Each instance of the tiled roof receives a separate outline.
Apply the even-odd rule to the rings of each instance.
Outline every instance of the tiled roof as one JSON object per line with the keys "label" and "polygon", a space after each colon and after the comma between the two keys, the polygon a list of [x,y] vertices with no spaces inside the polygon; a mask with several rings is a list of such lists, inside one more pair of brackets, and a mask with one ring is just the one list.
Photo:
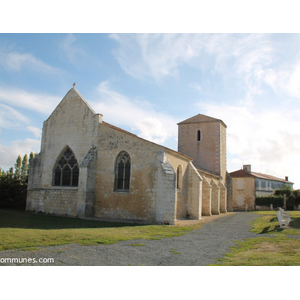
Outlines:
{"label": "tiled roof", "polygon": [[269,180],[284,182],[289,183],[293,183],[289,181],[287,181],[284,179],[279,178],[274,176],[261,173],[253,172],[250,173],[253,174],[255,177]]}
{"label": "tiled roof", "polygon": [[155,144],[156,145],[162,147],[168,151],[181,157],[187,159],[191,161],[193,160],[192,158],[186,155],[174,150],[158,144],[147,140],[140,137],[132,133],[115,126],[108,123],[104,121],[102,121],[102,124],[107,126],[113,129],[120,131],[138,138],[143,140],[149,143]]}
{"label": "tiled roof", "polygon": [[284,179],[279,178],[274,176],[261,173],[255,172],[248,172],[244,170],[240,170],[229,173],[232,178],[249,177],[261,178],[262,179],[276,181],[293,184],[293,182],[287,181]]}
{"label": "tiled roof", "polygon": [[252,173],[247,172],[241,169],[242,170],[235,171],[228,174],[233,178],[248,177],[254,177],[256,176],[252,175]]}
{"label": "tiled roof", "polygon": [[219,178],[221,178],[220,174],[218,174],[214,172],[207,170],[203,168],[200,168],[196,167],[197,171],[201,173],[205,173],[205,174],[213,176]]}
{"label": "tiled roof", "polygon": [[199,114],[197,115],[196,115],[179,123],[178,124],[178,125],[183,124],[201,123],[214,122],[219,122],[223,123],[225,127],[227,127],[225,123],[222,120],[210,117],[205,115]]}
{"label": "tiled roof", "polygon": [[102,125],[103,124],[109,127],[122,132],[129,134],[133,136],[138,137],[138,136],[128,131],[124,130],[120,128],[110,124],[104,121],[102,121]]}

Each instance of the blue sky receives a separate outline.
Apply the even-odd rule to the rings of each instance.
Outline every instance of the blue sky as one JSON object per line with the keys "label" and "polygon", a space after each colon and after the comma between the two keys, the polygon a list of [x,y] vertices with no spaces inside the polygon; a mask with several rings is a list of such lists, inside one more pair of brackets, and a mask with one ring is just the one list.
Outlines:
{"label": "blue sky", "polygon": [[295,184],[295,188],[299,188],[298,174],[300,139],[300,34],[247,34],[243,33],[203,34],[188,33],[178,34],[85,34],[45,34],[17,34],[1,33],[0,41],[0,167],[7,168],[14,165],[17,156],[33,151],[39,152],[43,121],[48,117],[76,81],[78,90],[97,112],[103,114],[105,121],[134,133],[142,137],[177,150],[177,123],[199,113],[222,119],[227,125],[227,168],[229,172],[239,169],[245,164],[251,164],[253,171],[265,173],[281,177],[288,176]]}

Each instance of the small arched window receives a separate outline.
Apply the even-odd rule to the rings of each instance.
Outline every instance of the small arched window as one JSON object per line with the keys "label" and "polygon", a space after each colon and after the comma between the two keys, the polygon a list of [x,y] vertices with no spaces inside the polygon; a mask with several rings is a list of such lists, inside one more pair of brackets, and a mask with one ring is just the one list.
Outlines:
{"label": "small arched window", "polygon": [[181,190],[182,188],[182,168],[180,164],[177,168],[177,179],[176,177],[177,181],[177,189]]}
{"label": "small arched window", "polygon": [[197,132],[197,141],[200,142],[201,140],[201,132],[199,129]]}
{"label": "small arched window", "polygon": [[78,163],[74,154],[71,149],[67,147],[60,156],[57,161],[54,168],[54,180],[53,182],[54,186],[78,186],[79,172]]}
{"label": "small arched window", "polygon": [[124,191],[129,192],[130,186],[130,177],[131,161],[130,157],[128,153],[124,151],[121,151],[117,157],[115,165],[115,175],[114,190],[117,191]]}

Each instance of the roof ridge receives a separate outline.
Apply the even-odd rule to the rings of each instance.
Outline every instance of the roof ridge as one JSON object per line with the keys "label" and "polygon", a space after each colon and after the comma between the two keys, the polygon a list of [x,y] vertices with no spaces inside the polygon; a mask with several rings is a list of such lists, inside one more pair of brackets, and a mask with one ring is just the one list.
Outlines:
{"label": "roof ridge", "polygon": [[265,177],[265,178],[270,180],[274,179],[275,180],[284,182],[291,183],[291,182],[286,180],[282,178],[280,178],[276,176],[263,173],[257,172],[250,172],[253,173],[255,177],[255,173],[256,174],[260,176]]}
{"label": "roof ridge", "polygon": [[95,111],[88,102],[79,92],[75,87],[75,86],[71,88],[65,95],[57,105],[50,115],[46,120],[46,121],[50,119],[50,118],[56,110],[58,108],[68,95],[70,93],[73,91],[77,94],[80,98],[87,106],[91,111],[92,113],[96,115],[97,113]]}
{"label": "roof ridge", "polygon": [[129,134],[143,140],[158,146],[164,148],[164,149],[180,156],[182,156],[190,160],[192,160],[194,159],[184,154],[172,149],[154,142],[148,140],[138,136],[139,135],[134,134],[119,127],[113,125],[104,121],[102,121],[102,124],[112,128],[113,129]]}
{"label": "roof ridge", "polygon": [[220,122],[223,123],[226,128],[228,126],[220,119],[219,119],[202,114],[198,114],[196,115],[178,123],[176,124],[179,125],[183,124],[200,123],[216,122]]}
{"label": "roof ridge", "polygon": [[[229,176],[234,176],[238,177],[238,173],[242,173],[246,175],[252,176],[258,178],[262,178],[262,179],[278,181],[288,183],[294,183],[286,180],[275,176],[262,173],[258,172],[252,172],[254,171],[249,172],[245,170],[241,169],[228,173],[231,175]],[[241,174],[240,175],[241,177]]]}

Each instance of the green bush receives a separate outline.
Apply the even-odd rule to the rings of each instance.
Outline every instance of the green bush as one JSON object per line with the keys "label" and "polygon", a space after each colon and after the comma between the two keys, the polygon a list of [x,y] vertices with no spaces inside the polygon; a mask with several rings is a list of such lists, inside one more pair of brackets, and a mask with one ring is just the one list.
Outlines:
{"label": "green bush", "polygon": [[300,204],[300,190],[298,189],[299,190],[295,190],[294,189],[293,194],[295,200],[295,204],[297,205]]}
{"label": "green bush", "polygon": [[24,210],[26,205],[27,184],[23,184],[18,180],[15,178],[8,176],[0,176],[0,208],[20,209]]}
{"label": "green bush", "polygon": [[22,161],[20,154],[16,161],[15,168],[11,168],[6,172],[0,168],[0,208],[19,209],[25,210],[26,205],[26,200],[28,177],[29,167],[29,163],[36,155],[31,151],[28,161],[28,156],[29,155],[25,154]]}
{"label": "green bush", "polygon": [[285,193],[287,197],[291,196],[293,193],[294,192],[290,186],[284,185],[282,187],[274,191],[276,192],[274,193],[276,196],[280,196],[278,195],[283,196]]}
{"label": "green bush", "polygon": [[284,200],[283,196],[278,195],[269,195],[271,196],[266,196],[256,197],[255,204],[259,206],[270,206],[270,204],[272,204],[274,208],[279,207],[283,207]]}

